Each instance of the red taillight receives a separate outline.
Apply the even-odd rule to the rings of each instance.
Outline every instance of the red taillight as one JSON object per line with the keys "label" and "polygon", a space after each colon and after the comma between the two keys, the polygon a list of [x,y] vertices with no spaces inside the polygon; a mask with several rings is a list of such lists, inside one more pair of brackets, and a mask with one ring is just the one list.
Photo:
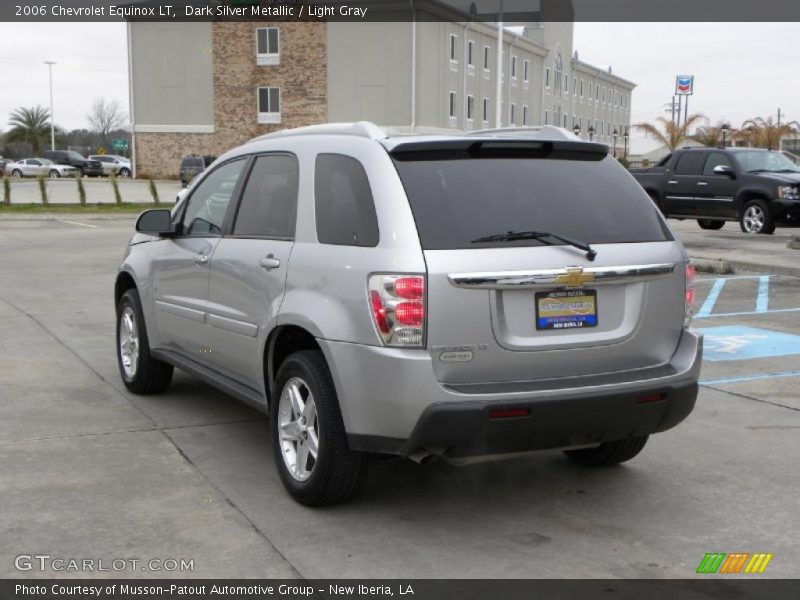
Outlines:
{"label": "red taillight", "polygon": [[381,274],[370,276],[368,283],[371,310],[376,327],[384,344],[389,346],[410,347],[424,347],[425,315],[425,277],[420,275]]}
{"label": "red taillight", "polygon": [[424,316],[424,310],[421,302],[401,302],[395,306],[395,315],[398,323],[404,325],[418,327],[422,325]]}
{"label": "red taillight", "polygon": [[495,419],[516,418],[530,416],[530,408],[503,408],[501,409],[494,409],[490,410],[488,415],[490,419]]}
{"label": "red taillight", "polygon": [[373,315],[376,325],[381,333],[386,334],[390,333],[390,328],[387,319],[386,310],[377,291],[372,290],[370,293],[371,304]]}
{"label": "red taillight", "polygon": [[691,264],[687,264],[685,268],[685,307],[684,326],[688,327],[690,324],[694,313],[695,295],[694,281],[696,276],[696,270]]}
{"label": "red taillight", "polygon": [[644,395],[639,397],[636,402],[639,403],[649,403],[659,401],[665,397],[666,394],[660,393],[658,394]]}
{"label": "red taillight", "polygon": [[400,277],[394,281],[394,295],[400,298],[414,300],[421,300],[423,295],[424,287],[424,280],[420,277]]}

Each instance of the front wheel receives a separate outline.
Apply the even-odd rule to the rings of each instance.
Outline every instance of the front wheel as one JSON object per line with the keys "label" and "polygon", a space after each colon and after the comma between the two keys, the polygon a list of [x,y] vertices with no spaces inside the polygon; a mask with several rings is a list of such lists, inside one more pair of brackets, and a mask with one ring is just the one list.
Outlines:
{"label": "front wheel", "polygon": [[16,178],[22,178],[22,174],[21,170],[16,169],[12,171],[12,176]]}
{"label": "front wheel", "polygon": [[707,230],[719,230],[723,228],[725,224],[725,221],[721,221],[708,219],[698,219],[697,221],[700,228]]}
{"label": "front wheel", "polygon": [[566,455],[572,460],[584,466],[612,466],[630,460],[640,453],[650,436],[646,435],[615,441],[601,443],[598,447],[564,451]]}
{"label": "front wheel", "polygon": [[740,218],[740,228],[744,233],[770,234],[774,233],[776,227],[773,219],[765,202],[761,200],[751,200],[744,205]]}
{"label": "front wheel", "polygon": [[129,172],[131,171],[126,168],[121,168],[117,174],[117,176],[122,178],[126,178],[130,177],[131,173]]}
{"label": "front wheel", "polygon": [[150,394],[162,392],[168,387],[173,375],[173,366],[152,357],[139,296],[137,289],[129,289],[123,295],[117,307],[117,354],[120,373],[127,389],[136,394]]}
{"label": "front wheel", "polygon": [[284,487],[295,500],[307,506],[331,505],[345,501],[358,489],[366,471],[367,459],[364,454],[350,450],[330,371],[320,351],[302,351],[290,355],[279,368],[270,408],[270,424],[274,460]]}
{"label": "front wheel", "polygon": [[49,174],[51,178],[58,178],[61,176],[58,170],[54,169],[52,170],[51,170]]}

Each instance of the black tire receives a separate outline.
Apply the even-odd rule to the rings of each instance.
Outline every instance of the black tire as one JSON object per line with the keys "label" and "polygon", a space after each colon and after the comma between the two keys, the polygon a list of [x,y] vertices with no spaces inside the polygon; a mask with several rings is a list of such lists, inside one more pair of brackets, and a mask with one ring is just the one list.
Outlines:
{"label": "black tire", "polygon": [[572,460],[584,466],[610,466],[625,462],[633,458],[640,453],[650,436],[646,435],[615,441],[602,443],[599,447],[565,451],[566,456]]}
{"label": "black tire", "polygon": [[121,169],[120,169],[117,175],[122,178],[126,178],[130,177],[131,173],[130,172],[127,168],[123,168]]}
{"label": "black tire", "polygon": [[[344,502],[358,489],[365,476],[368,460],[365,454],[350,450],[331,374],[321,351],[310,350],[294,353],[283,362],[278,370],[275,387],[270,406],[270,426],[273,451],[276,467],[283,484],[290,495],[299,503],[309,506],[323,506]],[[281,413],[281,399],[291,381],[296,385],[298,381],[305,385],[305,390],[312,396],[316,411],[312,432],[311,428],[306,432],[306,441],[311,433],[318,439],[316,460],[305,462],[304,468],[313,461],[306,479],[302,480],[290,471],[287,461],[291,461],[292,447],[299,455],[299,440],[288,440],[287,459],[284,459],[284,449],[281,438],[281,417],[293,419],[294,409]],[[307,395],[304,400],[307,405],[308,399]]]}
{"label": "black tire", "polygon": [[61,176],[58,170],[54,169],[52,169],[49,174],[50,177],[53,178],[58,178]]}
{"label": "black tire", "polygon": [[725,221],[714,220],[708,219],[698,219],[697,222],[701,229],[710,230],[719,230],[723,228],[725,224]]}
{"label": "black tire", "polygon": [[21,170],[17,169],[16,169],[12,171],[12,176],[16,178],[22,178],[23,175],[22,174]]}
{"label": "black tire", "polygon": [[[148,337],[139,295],[137,289],[129,289],[123,295],[117,307],[117,330],[116,345],[119,370],[123,381],[128,390],[136,394],[142,395],[159,393],[164,391],[171,381],[173,373],[173,366],[151,356]],[[123,314],[129,309],[134,318],[135,332],[138,339],[138,356],[136,367],[132,373],[126,371],[123,361],[122,348],[120,344]]]}
{"label": "black tire", "polygon": [[745,233],[772,234],[774,233],[776,226],[773,218],[766,203],[762,200],[755,199],[746,202],[742,208],[739,221],[741,230]]}

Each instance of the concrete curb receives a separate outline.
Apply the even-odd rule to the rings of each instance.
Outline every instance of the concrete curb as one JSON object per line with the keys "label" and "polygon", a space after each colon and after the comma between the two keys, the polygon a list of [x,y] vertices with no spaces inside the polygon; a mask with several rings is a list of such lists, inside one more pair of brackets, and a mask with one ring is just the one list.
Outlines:
{"label": "concrete curb", "polygon": [[734,259],[710,258],[706,256],[700,256],[694,255],[690,252],[690,257],[697,270],[701,272],[720,274],[729,274],[742,271],[765,273],[779,275],[783,275],[800,278],[800,259],[797,267]]}
{"label": "concrete curb", "polygon": [[70,220],[101,220],[105,221],[116,220],[135,220],[139,214],[138,212],[111,214],[95,213],[66,212],[68,213],[57,213],[35,214],[18,213],[0,214],[0,222],[7,221],[47,221]]}

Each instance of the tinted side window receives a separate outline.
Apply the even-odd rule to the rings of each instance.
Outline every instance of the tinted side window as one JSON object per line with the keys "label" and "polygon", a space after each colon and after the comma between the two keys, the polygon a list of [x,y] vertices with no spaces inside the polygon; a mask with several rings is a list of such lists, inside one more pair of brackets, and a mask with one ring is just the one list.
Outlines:
{"label": "tinted side window", "polygon": [[294,238],[296,211],[298,192],[298,163],[296,157],[288,155],[269,155],[257,157],[244,190],[233,231],[235,235],[267,237]]}
{"label": "tinted side window", "polygon": [[670,153],[660,160],[656,165],[658,167],[662,167],[666,165],[668,161],[672,158],[672,153]]}
{"label": "tinted side window", "polygon": [[379,234],[374,202],[366,173],[362,165],[356,160],[350,157],[334,154],[319,154],[316,160],[315,171],[315,209],[317,236],[320,243],[342,245],[373,247],[378,244]]}
{"label": "tinted side window", "polygon": [[700,175],[706,154],[702,152],[684,152],[679,157],[675,166],[674,173],[677,175]]}
{"label": "tinted side window", "polygon": [[713,171],[716,166],[727,166],[732,168],[732,164],[728,156],[720,152],[712,152],[708,157],[705,163],[705,166],[703,170],[703,175],[716,175]]}
{"label": "tinted side window", "polygon": [[225,215],[243,167],[246,162],[243,158],[224,164],[209,174],[196,188],[189,199],[183,221],[183,231],[184,235],[207,236],[215,237],[221,235]]}

